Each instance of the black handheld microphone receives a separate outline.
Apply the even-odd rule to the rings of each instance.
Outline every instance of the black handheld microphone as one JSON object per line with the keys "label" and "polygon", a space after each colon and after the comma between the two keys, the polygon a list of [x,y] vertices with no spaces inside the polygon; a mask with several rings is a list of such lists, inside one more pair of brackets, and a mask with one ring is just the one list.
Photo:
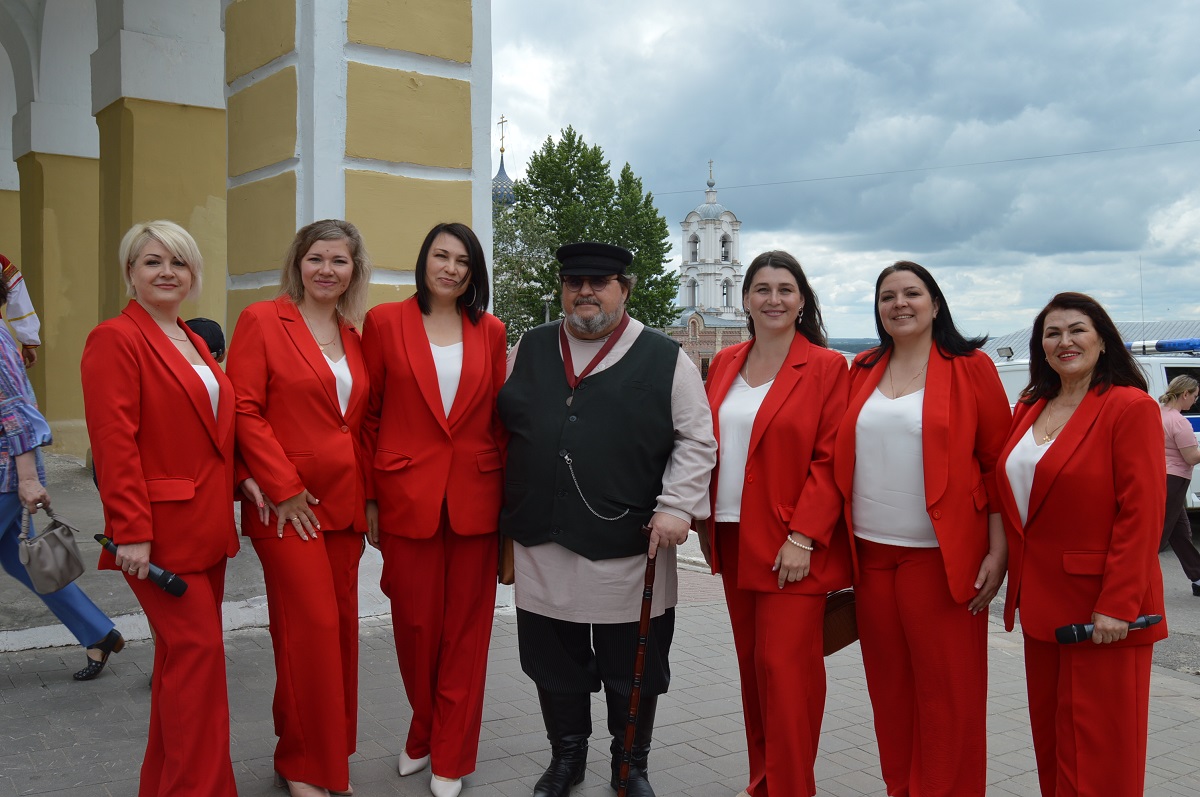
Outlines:
{"label": "black handheld microphone", "polygon": [[[176,597],[183,596],[188,586],[184,580],[175,574],[149,562],[149,579],[169,594]],[[117,546],[103,534],[95,534],[94,538],[106,550],[115,556],[117,552]]]}
{"label": "black handheld microphone", "polygon": [[[1071,644],[1089,640],[1093,633],[1094,627],[1093,623],[1067,625],[1056,629],[1055,634],[1057,642],[1061,644]],[[1163,618],[1161,615],[1142,615],[1130,623],[1129,630],[1140,630],[1161,622]]]}

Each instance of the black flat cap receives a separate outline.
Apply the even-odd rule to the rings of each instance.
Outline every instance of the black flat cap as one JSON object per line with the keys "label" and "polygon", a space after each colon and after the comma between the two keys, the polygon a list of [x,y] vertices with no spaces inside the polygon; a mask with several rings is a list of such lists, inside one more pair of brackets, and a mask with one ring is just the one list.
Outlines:
{"label": "black flat cap", "polygon": [[594,242],[581,242],[561,246],[556,252],[556,258],[560,263],[560,274],[566,276],[600,276],[616,274],[624,274],[633,257],[632,253],[621,247],[609,244]]}

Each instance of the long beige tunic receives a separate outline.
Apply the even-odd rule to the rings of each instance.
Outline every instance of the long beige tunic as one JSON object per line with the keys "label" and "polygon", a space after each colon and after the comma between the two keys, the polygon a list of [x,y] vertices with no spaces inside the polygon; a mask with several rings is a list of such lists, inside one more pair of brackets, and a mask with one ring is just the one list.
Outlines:
{"label": "long beige tunic", "polygon": [[[612,623],[635,622],[639,619],[646,561],[645,555],[592,561],[552,542],[528,548],[514,544],[515,600],[517,608],[556,619],[582,623]],[[707,492],[716,453],[711,414],[698,370],[681,350],[676,366],[671,397],[675,443],[663,477],[663,493],[657,497],[656,512],[665,512],[686,520],[709,516]],[[652,609],[654,617],[677,604],[676,549],[672,547],[658,552]],[[632,318],[622,337],[591,373],[598,373],[618,362],[626,354],[645,326]],[[567,329],[576,375],[586,368],[607,339],[583,340],[573,337]],[[510,375],[520,342],[508,354],[508,371]],[[561,359],[546,366],[561,368]]]}

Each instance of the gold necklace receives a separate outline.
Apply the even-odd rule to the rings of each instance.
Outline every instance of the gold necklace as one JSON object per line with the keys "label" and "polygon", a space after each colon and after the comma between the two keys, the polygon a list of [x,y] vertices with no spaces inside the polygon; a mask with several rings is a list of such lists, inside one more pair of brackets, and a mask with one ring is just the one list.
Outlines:
{"label": "gold necklace", "polygon": [[311,333],[315,341],[322,352],[325,352],[326,348],[334,343],[338,338],[338,330],[335,329],[335,336],[325,343],[320,340],[306,314],[300,309],[300,313]]}
{"label": "gold necklace", "polygon": [[1047,403],[1046,412],[1046,422],[1045,431],[1042,437],[1042,444],[1047,443],[1051,441],[1057,433],[1063,429],[1070,418],[1070,415],[1062,423],[1055,427],[1051,428],[1051,419],[1050,417],[1052,409],[1057,409],[1057,406],[1051,407],[1052,401]]}
{"label": "gold necklace", "polygon": [[177,338],[173,336],[168,333],[163,328],[163,334],[171,340],[178,342],[187,342],[188,340],[186,333],[182,338]]}
{"label": "gold necklace", "polygon": [[[928,359],[921,368],[904,386],[903,391],[906,392],[918,378],[924,374],[928,364]],[[889,384],[892,390],[892,400],[896,399],[901,396],[897,393],[894,386],[894,377],[892,365],[890,362],[888,368]]]}

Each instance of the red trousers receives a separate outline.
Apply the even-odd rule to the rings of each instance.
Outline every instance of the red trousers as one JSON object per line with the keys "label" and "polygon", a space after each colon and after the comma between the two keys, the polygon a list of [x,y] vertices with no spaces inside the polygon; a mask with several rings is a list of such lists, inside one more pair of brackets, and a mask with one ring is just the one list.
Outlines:
{"label": "red trousers", "polygon": [[816,794],[814,770],[826,697],[826,678],[823,655],[823,620],[826,596],[762,592],[740,589],[737,585],[739,524],[721,523],[715,537],[738,661],[749,762],[749,784],[746,790],[752,797],[784,797]]}
{"label": "red trousers", "polygon": [[1147,750],[1149,693],[1153,645],[1118,647],[1095,644],[1091,641],[1068,645],[1040,641],[1024,636],[1024,642],[1029,708],[1042,797],[1139,797],[1143,794]]}
{"label": "red trousers", "polygon": [[226,560],[203,572],[179,574],[189,586],[181,597],[170,596],[151,581],[125,576],[156,634],[151,692],[151,709],[147,746],[141,770],[139,797],[236,797],[237,793],[230,755],[230,724],[221,613],[226,565]]}
{"label": "red trousers", "polygon": [[348,757],[356,750],[358,697],[358,570],[364,542],[363,534],[350,531],[322,531],[317,538],[306,541],[297,536],[253,538],[253,544],[263,567],[276,672],[273,712],[275,732],[279,738],[274,755],[275,768],[285,779],[341,791],[349,789]]}
{"label": "red trousers", "polygon": [[482,717],[486,671],[496,594],[497,534],[462,536],[451,531],[443,513],[443,523],[431,539],[410,539],[384,533],[379,538],[384,562],[380,588],[389,597],[400,672],[413,714],[404,750],[412,759],[430,755],[433,774],[454,779],[475,771]]}
{"label": "red trousers", "polygon": [[986,788],[987,612],[972,615],[964,604],[956,603],[950,593],[941,552],[939,548],[907,548],[857,540],[861,578],[855,586],[858,625],[866,679],[872,704],[881,767],[888,794],[894,797],[983,797]]}

